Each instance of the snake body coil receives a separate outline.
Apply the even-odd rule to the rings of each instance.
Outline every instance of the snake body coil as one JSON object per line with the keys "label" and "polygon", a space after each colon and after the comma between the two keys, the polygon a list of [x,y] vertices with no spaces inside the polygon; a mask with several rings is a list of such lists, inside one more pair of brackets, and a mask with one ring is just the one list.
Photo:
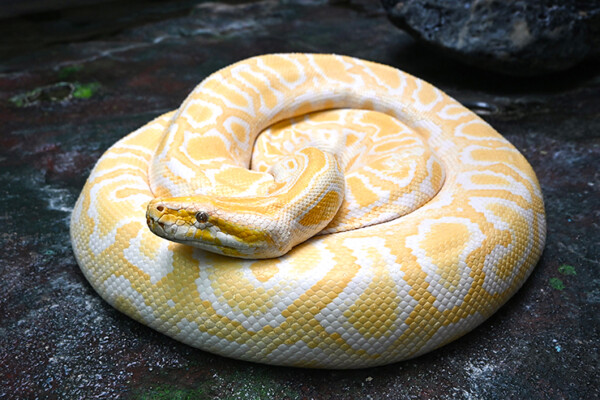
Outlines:
{"label": "snake body coil", "polygon": [[136,320],[189,345],[230,357],[272,364],[327,368],[355,368],[379,365],[418,356],[462,336],[490,316],[518,290],[538,260],[545,242],[545,219],[542,195],[535,174],[521,153],[480,118],[431,85],[394,68],[344,56],[303,54],[279,54],[247,59],[212,74],[193,91],[179,109],[158,118],[117,142],[101,157],[87,181],[72,213],[71,236],[76,258],[90,284],[107,302]]}

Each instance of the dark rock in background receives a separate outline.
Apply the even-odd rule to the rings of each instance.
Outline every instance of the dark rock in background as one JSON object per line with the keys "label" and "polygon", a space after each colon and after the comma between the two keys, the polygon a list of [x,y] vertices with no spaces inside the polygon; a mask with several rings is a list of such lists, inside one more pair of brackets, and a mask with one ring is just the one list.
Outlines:
{"label": "dark rock in background", "polygon": [[25,0],[0,0],[0,18],[14,17],[15,16],[25,14],[30,14],[47,11],[64,9],[69,7],[82,6],[93,4],[110,2],[112,0]]}
{"label": "dark rock in background", "polygon": [[410,33],[416,38],[446,52],[458,60],[478,67],[506,74],[527,76],[564,70],[577,64],[588,57],[600,54],[600,1],[559,0],[518,0],[514,1],[496,0],[382,0],[389,18],[394,24]]}

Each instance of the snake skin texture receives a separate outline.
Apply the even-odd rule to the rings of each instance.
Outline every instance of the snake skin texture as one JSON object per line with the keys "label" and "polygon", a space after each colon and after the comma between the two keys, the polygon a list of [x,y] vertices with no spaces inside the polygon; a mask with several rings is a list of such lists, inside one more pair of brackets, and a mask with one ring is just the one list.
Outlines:
{"label": "snake skin texture", "polygon": [[[117,142],[102,156],[88,178],[71,216],[71,237],[76,259],[91,285],[109,304],[140,322],[179,341],[216,354],[268,364],[321,368],[357,368],[380,365],[415,357],[459,338],[490,316],[518,290],[533,269],[543,250],[546,232],[543,199],[535,173],[520,152],[480,118],[432,85],[391,67],[345,56],[314,54],[278,54],[250,58],[216,72],[198,85],[178,109],[157,118]],[[283,256],[258,260],[223,256],[161,238],[152,233],[146,224],[146,206],[157,197],[201,195],[241,197],[268,197],[300,163],[294,157],[310,146],[334,154],[345,174],[344,201],[332,221],[317,235],[296,246]],[[287,198],[286,207],[303,207],[308,216],[319,197],[305,196],[307,188],[297,184]],[[254,223],[279,223],[268,211],[254,210],[243,215]],[[284,220],[281,229],[293,230]]]}

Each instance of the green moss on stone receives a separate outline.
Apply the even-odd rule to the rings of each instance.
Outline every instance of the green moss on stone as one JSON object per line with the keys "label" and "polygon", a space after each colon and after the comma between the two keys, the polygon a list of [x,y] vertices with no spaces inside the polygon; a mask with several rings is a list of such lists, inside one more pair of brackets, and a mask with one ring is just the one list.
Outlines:
{"label": "green moss on stone", "polygon": [[59,82],[52,85],[36,88],[27,92],[12,96],[9,100],[13,105],[20,108],[36,105],[42,103],[50,103],[67,101],[72,98],[83,99],[88,99],[94,95],[101,88],[100,84],[95,82],[89,83],[81,83]]}
{"label": "green moss on stone", "polygon": [[562,291],[565,287],[565,286],[562,280],[558,278],[551,278],[549,281],[551,287],[558,290]]}
{"label": "green moss on stone", "polygon": [[564,275],[577,275],[576,271],[574,267],[570,265],[564,264],[565,265],[561,265],[558,269],[559,273],[563,274]]}
{"label": "green moss on stone", "polygon": [[85,84],[75,83],[74,86],[75,88],[72,94],[74,98],[83,99],[88,99],[97,92],[100,86],[98,83],[91,83]]}

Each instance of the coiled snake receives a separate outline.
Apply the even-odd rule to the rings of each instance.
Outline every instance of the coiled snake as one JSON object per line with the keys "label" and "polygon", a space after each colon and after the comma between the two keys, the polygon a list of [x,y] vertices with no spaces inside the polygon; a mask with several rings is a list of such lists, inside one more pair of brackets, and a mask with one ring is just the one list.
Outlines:
{"label": "coiled snake", "polygon": [[277,54],[247,59],[214,73],[195,88],[178,110],[165,114],[117,142],[97,162],[75,206],[71,222],[71,237],[78,264],[93,287],[107,302],[138,321],[194,347],[235,358],[273,364],[325,368],[354,368],[379,365],[418,356],[460,337],[490,316],[522,285],[539,258],[545,242],[545,217],[541,190],[531,166],[513,146],[476,115],[428,83],[388,66],[343,56],[310,54]]}

